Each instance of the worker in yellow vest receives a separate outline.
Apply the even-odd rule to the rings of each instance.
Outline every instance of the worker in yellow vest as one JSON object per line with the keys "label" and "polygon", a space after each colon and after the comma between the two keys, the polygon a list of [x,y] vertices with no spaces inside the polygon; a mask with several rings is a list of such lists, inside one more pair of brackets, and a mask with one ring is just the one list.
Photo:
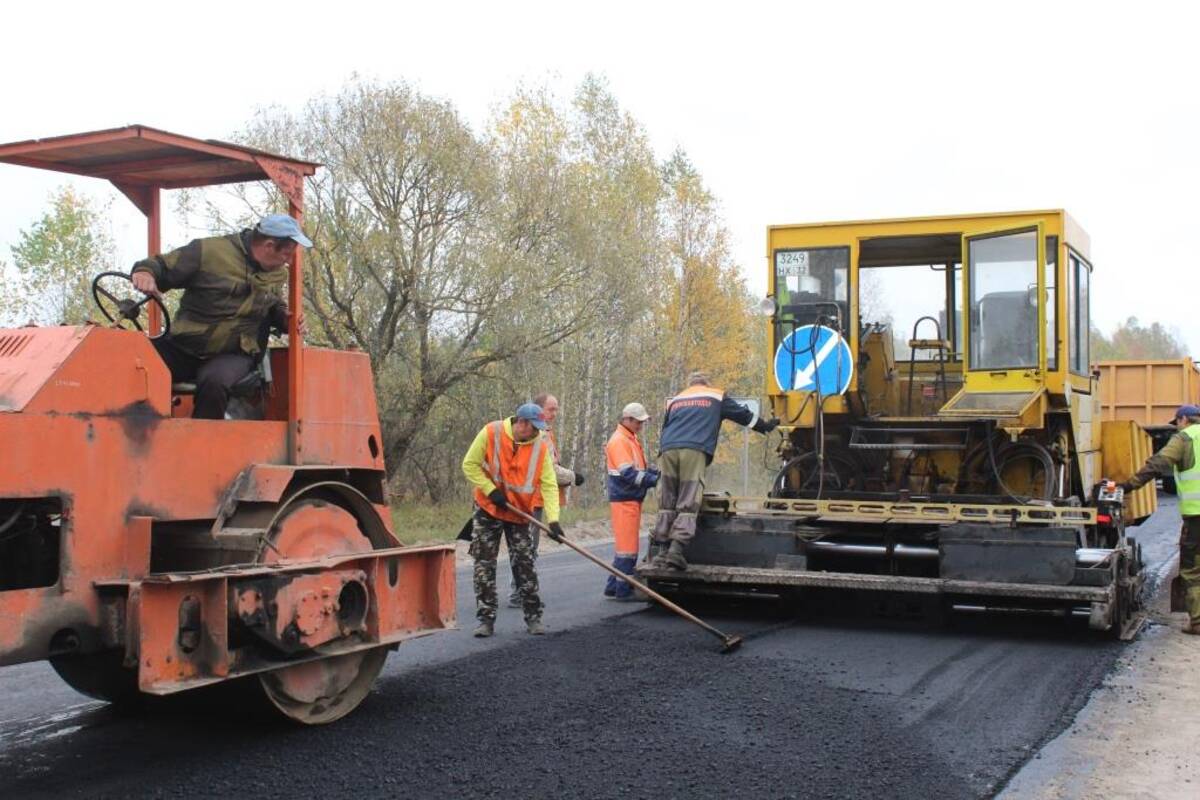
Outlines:
{"label": "worker in yellow vest", "polygon": [[545,633],[542,621],[543,609],[533,555],[533,542],[529,524],[510,509],[533,515],[536,499],[540,490],[544,519],[554,538],[561,538],[563,534],[559,521],[558,487],[547,440],[542,432],[546,427],[543,410],[534,403],[526,403],[518,408],[514,416],[492,422],[481,429],[463,459],[462,470],[473,486],[476,509],[473,519],[471,550],[474,560],[474,580],[478,625],[473,633],[477,637],[493,636],[497,610],[496,565],[501,538],[508,540],[528,633],[538,635]]}
{"label": "worker in yellow vest", "polygon": [[1189,620],[1182,629],[1187,634],[1200,635],[1200,423],[1200,407],[1191,404],[1180,406],[1175,413],[1174,425],[1179,429],[1160,451],[1154,454],[1132,478],[1120,485],[1127,491],[1132,491],[1153,480],[1158,475],[1173,471],[1182,521],[1179,574],[1186,592],[1186,604]]}

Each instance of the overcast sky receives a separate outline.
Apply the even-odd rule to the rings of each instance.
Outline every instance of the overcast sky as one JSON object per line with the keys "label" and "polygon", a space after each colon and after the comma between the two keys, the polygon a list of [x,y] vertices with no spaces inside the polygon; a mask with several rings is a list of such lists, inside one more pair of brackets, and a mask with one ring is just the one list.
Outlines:
{"label": "overcast sky", "polygon": [[[477,127],[519,81],[550,83],[566,96],[588,71],[605,76],[615,97],[643,123],[661,156],[682,145],[721,201],[741,265],[756,292],[765,287],[765,226],[776,223],[1064,207],[1090,232],[1095,265],[1093,317],[1106,331],[1130,314],[1177,328],[1193,353],[1200,356],[1196,194],[1200,179],[1200,51],[1196,3],[986,3],[623,3],[394,3],[112,2],[17,4],[7,8],[0,32],[0,142],[141,123],[203,138],[226,138],[264,104],[299,106],[315,93],[336,91],[353,72],[383,80],[401,79],[455,104]],[[0,256],[44,209],[46,195],[67,177],[0,165]],[[123,198],[116,198],[114,228],[124,261],[133,261],[145,243],[140,218]],[[101,198],[102,184],[81,180]]]}

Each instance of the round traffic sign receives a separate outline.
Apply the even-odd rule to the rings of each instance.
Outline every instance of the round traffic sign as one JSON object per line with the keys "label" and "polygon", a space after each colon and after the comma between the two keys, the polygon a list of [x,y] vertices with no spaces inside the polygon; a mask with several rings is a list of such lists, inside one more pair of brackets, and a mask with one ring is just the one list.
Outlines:
{"label": "round traffic sign", "polygon": [[839,332],[826,326],[805,325],[796,329],[784,338],[777,349],[774,362],[775,379],[782,391],[818,391],[823,395],[843,394],[849,387],[853,374],[854,363],[849,345]]}

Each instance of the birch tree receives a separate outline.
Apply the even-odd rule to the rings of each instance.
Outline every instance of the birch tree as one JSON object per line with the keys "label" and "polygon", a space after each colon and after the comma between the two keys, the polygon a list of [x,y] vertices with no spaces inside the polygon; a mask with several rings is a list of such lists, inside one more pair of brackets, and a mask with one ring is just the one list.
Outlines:
{"label": "birch tree", "polygon": [[115,254],[113,245],[104,225],[106,209],[78,194],[69,186],[63,186],[51,194],[47,209],[33,225],[19,232],[17,243],[11,248],[13,263],[9,269],[0,271],[0,315],[19,325],[31,321],[42,324],[83,324],[93,315],[90,287],[93,276],[113,267]]}

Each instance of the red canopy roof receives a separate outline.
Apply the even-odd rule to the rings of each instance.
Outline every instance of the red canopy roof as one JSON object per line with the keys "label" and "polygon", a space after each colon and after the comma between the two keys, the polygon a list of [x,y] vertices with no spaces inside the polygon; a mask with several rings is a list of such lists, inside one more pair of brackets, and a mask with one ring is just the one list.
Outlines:
{"label": "red canopy roof", "polygon": [[320,165],[226,142],[196,139],[141,125],[132,126],[0,145],[0,162],[106,179],[118,185],[171,189],[260,180],[274,180],[278,183],[294,184],[314,173]]}

